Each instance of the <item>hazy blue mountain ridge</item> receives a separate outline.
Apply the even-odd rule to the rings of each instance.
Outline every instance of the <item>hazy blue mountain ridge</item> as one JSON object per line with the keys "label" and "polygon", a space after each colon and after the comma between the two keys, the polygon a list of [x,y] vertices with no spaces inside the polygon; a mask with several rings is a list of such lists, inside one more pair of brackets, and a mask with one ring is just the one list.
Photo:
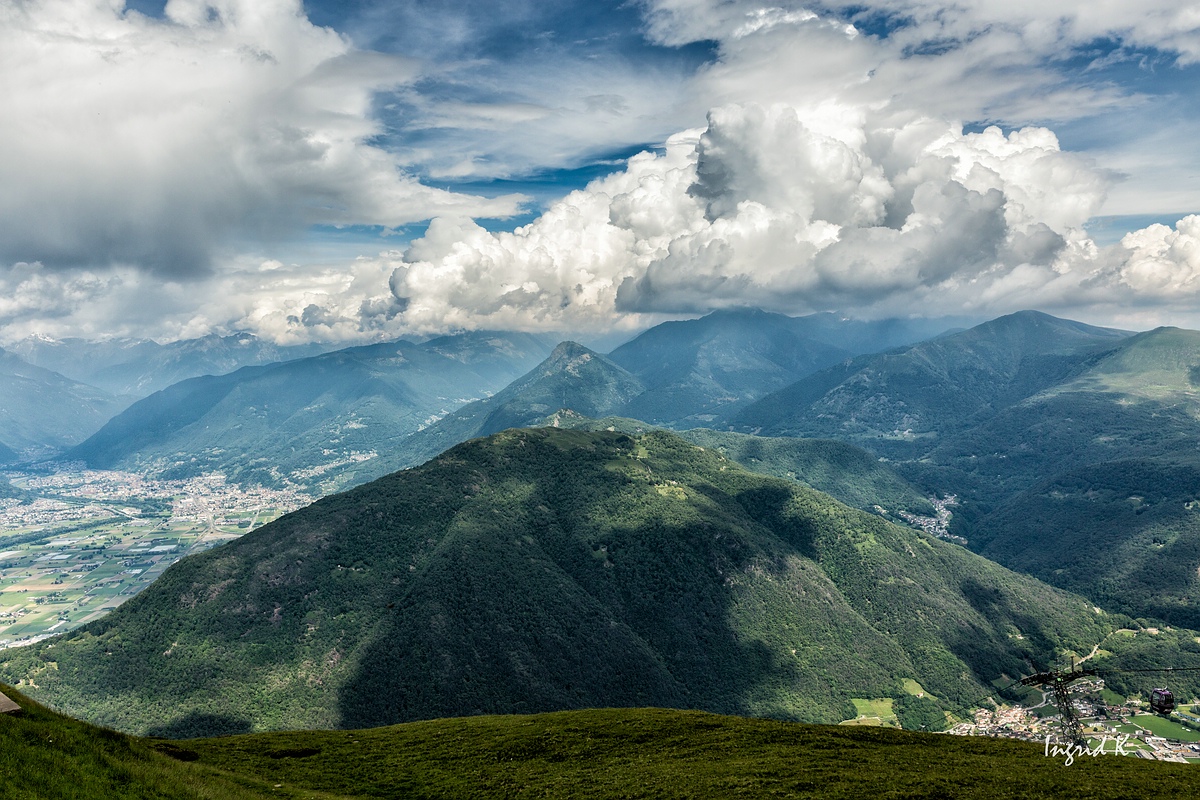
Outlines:
{"label": "hazy blue mountain ridge", "polygon": [[129,404],[129,398],[119,398],[98,388],[74,381],[58,373],[32,365],[10,352],[0,349],[0,459],[11,461],[26,454],[39,457],[51,455],[56,451],[77,444],[99,429],[107,419]]}
{"label": "hazy blue mountain ridge", "polygon": [[507,428],[537,426],[552,412],[565,408],[589,418],[618,415],[631,401],[645,391],[645,386],[633,375],[604,356],[574,342],[564,342],[559,344],[544,362],[491,397],[467,404],[407,439],[381,466],[397,469],[420,464],[461,442],[495,433]]}
{"label": "hazy blue mountain ridge", "polygon": [[[589,416],[650,416],[660,424],[692,428],[707,419],[723,419],[748,402],[820,366],[845,359],[857,347],[908,340],[942,328],[943,320],[861,322],[824,314],[798,318],[745,310],[712,313],[705,318],[657,326],[618,348],[610,359],[585,348],[563,359],[546,361],[539,376],[525,374],[550,352],[549,341],[526,334],[460,334],[423,342],[360,347],[287,362],[289,366],[258,367],[173,385],[132,408],[72,454],[96,466],[122,466],[180,475],[212,470],[225,472],[231,480],[280,484],[288,481],[320,493],[351,485],[427,459],[463,440],[514,426],[531,425],[557,409],[569,408]],[[486,402],[449,414],[474,397]],[[489,397],[520,377],[501,398]],[[407,353],[401,360],[389,355],[386,348]],[[213,346],[220,350],[228,340],[217,338]]]}
{"label": "hazy blue mountain ridge", "polygon": [[1130,334],[1026,311],[1002,317],[964,331],[884,353],[864,356],[808,377],[753,404],[734,419],[735,428],[770,435],[825,436],[866,443],[883,454],[911,457],[930,448],[932,441],[954,430],[976,425],[1009,406],[1060,383],[1079,372],[1092,359],[1114,347]]}
{"label": "hazy blue mountain ridge", "polygon": [[208,470],[225,471],[231,480],[275,484],[286,482],[323,493],[388,471],[370,464],[414,432],[480,394],[499,389],[543,358],[550,346],[536,335],[477,332],[418,343],[403,341],[363,346],[263,367],[247,367],[227,375],[196,378],[176,384],[133,405],[68,455],[96,466],[146,469],[168,475],[186,475]]}
{"label": "hazy blue mountain ridge", "polygon": [[10,349],[31,363],[59,372],[69,377],[104,389],[112,394],[144,397],[180,381],[206,375],[223,375],[245,366],[258,366],[315,355],[336,349],[337,345],[328,344],[278,345],[245,332],[228,335],[212,334],[199,338],[160,344],[151,340],[121,339],[94,341],[72,338],[59,340],[42,337],[29,337],[13,344]]}
{"label": "hazy blue mountain ridge", "polygon": [[716,311],[700,319],[660,324],[611,352],[609,358],[635,375],[648,388],[625,408],[626,416],[682,428],[722,423],[747,404],[802,377],[856,355],[922,340],[946,331],[954,320],[885,320],[871,322],[847,319],[830,313],[793,317],[751,309]]}

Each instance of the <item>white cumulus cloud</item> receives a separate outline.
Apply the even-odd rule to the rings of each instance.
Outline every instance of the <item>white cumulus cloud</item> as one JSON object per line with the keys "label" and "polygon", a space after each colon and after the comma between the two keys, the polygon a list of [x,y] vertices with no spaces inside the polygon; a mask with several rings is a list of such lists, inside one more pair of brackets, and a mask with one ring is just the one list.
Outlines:
{"label": "white cumulus cloud", "polygon": [[1084,159],[1061,150],[1051,131],[1031,127],[1005,135],[995,128],[966,134],[952,124],[914,115],[903,121],[856,107],[827,105],[813,125],[792,106],[727,106],[711,112],[707,129],[675,136],[661,155],[644,154],[631,160],[629,167],[561,200],[534,223],[512,232],[490,233],[466,220],[436,219],[425,237],[413,243],[392,281],[409,321],[530,327],[599,326],[618,313],[691,313],[724,306],[753,305],[793,312],[855,307],[902,311],[932,292],[943,292],[965,307],[984,285],[998,284],[1019,270],[1034,268],[1053,276],[1070,244],[1084,240],[1082,226],[1104,199],[1105,179]]}
{"label": "white cumulus cloud", "polygon": [[49,268],[128,264],[175,276],[205,271],[214,253],[245,239],[271,240],[315,224],[401,225],[441,212],[500,217],[517,211],[516,197],[489,200],[426,187],[405,173],[396,157],[370,143],[382,131],[370,112],[374,92],[412,80],[419,64],[403,57],[356,51],[343,36],[308,22],[299,0],[170,0],[160,21],[125,9],[122,0],[5,0],[0,3],[0,92],[4,112],[0,148],[0,260],[39,262]]}

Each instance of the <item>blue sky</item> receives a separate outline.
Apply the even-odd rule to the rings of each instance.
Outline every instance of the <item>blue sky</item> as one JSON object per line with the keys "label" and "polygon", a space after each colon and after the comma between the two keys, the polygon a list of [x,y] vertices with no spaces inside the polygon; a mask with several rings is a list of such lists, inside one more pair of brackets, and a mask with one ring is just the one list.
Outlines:
{"label": "blue sky", "polygon": [[[356,341],[479,326],[565,331],[627,329],[734,305],[759,305],[787,313],[833,310],[867,317],[911,312],[987,316],[1027,307],[1134,328],[1164,323],[1199,325],[1200,271],[1200,156],[1192,136],[1200,113],[1200,3],[1171,0],[1099,5],[1053,0],[964,0],[951,6],[927,0],[512,2],[228,0],[0,1],[0,84],[13,123],[0,133],[0,178],[9,189],[0,217],[0,341],[31,334],[168,338],[245,329],[282,341]],[[318,329],[295,329],[296,310],[316,303],[333,322]]]}

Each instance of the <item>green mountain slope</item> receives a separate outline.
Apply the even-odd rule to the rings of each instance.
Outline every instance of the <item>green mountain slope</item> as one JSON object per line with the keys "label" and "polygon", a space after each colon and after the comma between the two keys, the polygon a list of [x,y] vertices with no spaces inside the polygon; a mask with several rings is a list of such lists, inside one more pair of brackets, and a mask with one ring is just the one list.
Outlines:
{"label": "green mountain slope", "polygon": [[816,375],[746,410],[745,420],[756,414],[764,430],[809,435],[818,432],[834,434],[896,459],[892,466],[925,491],[958,494],[952,529],[989,557],[1135,616],[1153,617],[1188,626],[1200,624],[1194,601],[1200,598],[1200,542],[1191,510],[1200,450],[1200,333],[1166,327],[1128,337],[1030,313],[1003,318],[969,331]]}
{"label": "green mountain slope", "polygon": [[201,377],[178,383],[135,404],[69,454],[100,468],[137,468],[171,476],[192,475],[211,470],[225,472],[231,480],[277,485],[286,482],[319,493],[372,478],[389,470],[373,462],[386,455],[405,437],[480,394],[498,389],[545,357],[548,348],[541,338],[528,335],[479,332],[437,339],[419,344],[404,341],[359,347],[263,367],[247,367],[227,375]]}
{"label": "green mountain slope", "polygon": [[0,460],[12,460],[14,453],[28,450],[35,455],[42,455],[77,444],[99,429],[108,419],[127,405],[127,399],[118,398],[98,388],[73,381],[57,373],[31,365],[13,354],[0,349]]}
{"label": "green mountain slope", "polygon": [[58,715],[16,693],[26,710],[20,717],[0,717],[0,763],[4,795],[19,800],[58,800],[62,798],[179,799],[410,797],[457,799],[465,797],[496,798],[740,797],[857,798],[868,796],[931,796],[976,799],[1046,797],[1100,800],[1138,795],[1184,799],[1200,792],[1200,773],[1190,766],[1111,757],[1078,761],[1068,770],[1036,744],[856,727],[819,726],[661,709],[597,710],[505,717],[491,716],[429,721],[350,732],[314,731],[247,735],[176,743],[133,738]]}
{"label": "green mountain slope", "polygon": [[1098,393],[1117,394],[1167,403],[1184,403],[1193,412],[1200,410],[1200,332],[1168,327],[1163,327],[1131,337],[1080,375],[1053,388],[1048,394],[1083,393]]}
{"label": "green mountain slope", "polygon": [[647,388],[624,409],[625,415],[659,424],[688,428],[728,418],[749,403],[804,376],[860,353],[878,351],[924,339],[942,332],[953,323],[948,320],[888,320],[868,322],[840,318],[828,313],[795,318],[751,309],[716,311],[700,319],[660,324],[613,351],[609,358],[635,375]]}
{"label": "green mountain slope", "polygon": [[813,375],[752,405],[735,419],[735,427],[769,435],[833,437],[863,444],[889,456],[910,458],[926,451],[947,434],[977,425],[1005,408],[1061,382],[1077,373],[1090,357],[1111,349],[1127,335],[1121,332],[1086,325],[1035,312],[1020,312],[979,325],[969,330],[881,354],[865,356]]}
{"label": "green mountain slope", "polygon": [[[832,440],[763,437],[699,428],[676,432],[681,438],[735,461],[750,471],[798,482],[829,495],[852,507],[880,513],[894,521],[900,519],[895,512],[904,511],[922,515],[932,514],[934,510],[928,499],[886,464],[862,448]],[[655,427],[638,420],[617,417],[589,418],[568,410],[557,412],[544,420],[541,424],[568,429],[597,431],[608,430],[640,435]]]}
{"label": "green mountain slope", "polygon": [[716,451],[755,472],[797,480],[814,489],[831,495],[847,505],[864,510],[882,510],[885,516],[896,519],[896,511],[925,515],[934,513],[929,500],[888,465],[864,449],[834,440],[761,437],[702,429],[694,429],[680,433],[687,441]]}
{"label": "green mountain slope", "polygon": [[97,623],[4,656],[3,678],[27,682],[35,696],[68,711],[129,731],[181,735],[299,727],[358,727],[442,716],[612,706],[659,705],[832,722],[855,716],[850,699],[906,695],[901,681],[912,678],[952,707],[992,690],[989,682],[1026,671],[1025,657],[1047,664],[1058,650],[1089,652],[1115,624],[1085,601],[994,565],[968,551],[839,504],[827,495],[742,469],[735,463],[667,433],[626,434],[539,429],[508,431],[461,445],[425,465],[316,503],[231,543],[176,563],[152,586]]}
{"label": "green mountain slope", "polygon": [[[61,798],[110,798],[114,800],[236,800],[266,796],[271,788],[262,780],[235,778],[205,765],[182,762],[156,751],[149,742],[68,718],[49,710],[5,685],[0,690],[17,700],[23,709],[20,715],[0,715],[0,795],[13,800],[57,800]],[[256,784],[256,791],[245,784]]]}
{"label": "green mountain slope", "polygon": [[[1200,625],[1200,533],[1195,510],[1200,488],[1200,408],[1195,381],[1200,381],[1200,333],[1164,327],[1131,338],[1074,378],[1028,399],[974,433],[943,445],[930,459],[956,468],[980,488],[976,492],[996,510],[981,516],[972,526],[975,545],[988,556],[1126,611],[1188,626]],[[1010,490],[996,495],[996,487]]]}
{"label": "green mountain slope", "polygon": [[602,417],[618,413],[645,390],[644,383],[608,358],[572,341],[559,344],[544,362],[493,396],[465,405],[406,440],[384,463],[393,470],[422,463],[455,445],[473,438],[489,435],[508,428],[537,425],[552,412],[566,408],[587,418]]}
{"label": "green mountain slope", "polygon": [[1200,628],[1200,475],[1200,463],[1182,464],[1153,459],[1137,459],[1086,466],[1057,475],[1014,497],[988,516],[976,539],[977,549],[988,557],[1061,586],[1089,593],[1090,597],[1110,607],[1188,627]]}

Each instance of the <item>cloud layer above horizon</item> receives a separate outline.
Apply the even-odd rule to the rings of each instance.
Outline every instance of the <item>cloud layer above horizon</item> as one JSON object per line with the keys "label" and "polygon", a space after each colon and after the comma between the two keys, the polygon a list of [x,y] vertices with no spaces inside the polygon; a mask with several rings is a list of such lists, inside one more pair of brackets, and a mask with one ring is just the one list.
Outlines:
{"label": "cloud layer above horizon", "polygon": [[[1200,61],[1200,4],[1158,0],[1132,5],[970,1],[948,8],[923,0],[760,4],[733,0],[643,0],[639,31],[656,66],[639,70],[634,55],[597,57],[597,43],[470,60],[364,49],[346,34],[312,24],[297,0],[169,0],[160,19],[127,10],[119,0],[0,0],[0,88],[12,120],[0,132],[0,309],[0,334],[185,337],[240,328],[281,341],[353,341],[465,327],[599,331],[724,307],[755,306],[793,314],[830,309],[865,316],[1005,313],[1027,307],[1128,325],[1192,320],[1200,288],[1200,216],[1136,230],[1108,247],[1092,241],[1085,226],[1099,213],[1151,211],[1200,207],[1184,181],[1164,188],[1167,206],[1153,207],[1156,170],[1137,137],[1158,136],[1163,164],[1172,158],[1173,123],[1073,153],[1053,130],[1078,131],[1103,118],[1139,116],[1163,100],[1111,77],[1150,57],[1183,71]],[[581,165],[638,141],[663,142],[547,206],[533,221],[515,229],[477,222],[520,214],[524,199],[492,180]],[[432,219],[420,238],[313,258],[294,255],[311,226],[400,226]],[[676,47],[707,42],[712,56],[695,67]],[[562,60],[561,82],[544,72],[549,53]],[[504,91],[482,89],[503,75]]]}
{"label": "cloud layer above horizon", "polygon": [[163,20],[148,18],[113,0],[0,1],[0,92],[6,111],[0,144],[0,259],[41,263],[49,268],[132,266],[175,278],[209,271],[214,258],[249,240],[268,242],[295,235],[311,224],[364,224],[394,227],[446,212],[505,217],[519,210],[517,198],[486,199],[430,188],[405,173],[405,165],[370,141],[383,130],[372,114],[374,93],[412,81],[420,73],[417,61],[397,55],[357,51],[344,36],[308,23],[298,0],[169,0]]}

